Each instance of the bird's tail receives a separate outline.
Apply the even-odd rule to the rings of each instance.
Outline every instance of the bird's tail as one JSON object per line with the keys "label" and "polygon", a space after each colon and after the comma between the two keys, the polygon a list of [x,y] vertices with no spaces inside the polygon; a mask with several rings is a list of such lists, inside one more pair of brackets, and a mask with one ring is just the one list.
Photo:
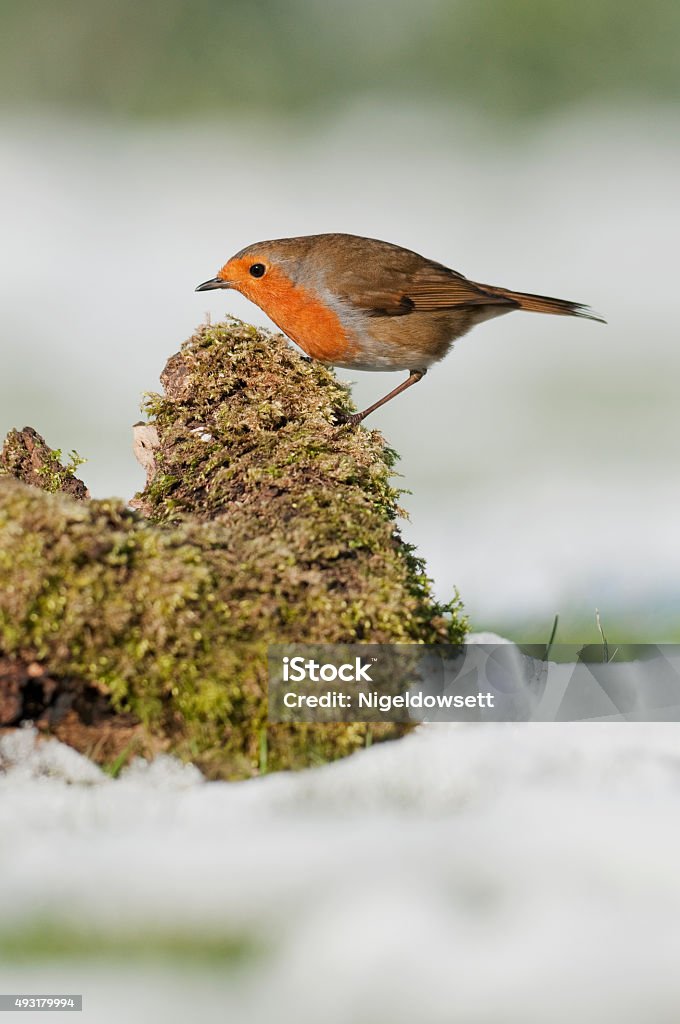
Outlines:
{"label": "bird's tail", "polygon": [[529,293],[525,293],[484,285],[484,290],[516,304],[517,308],[528,311],[550,314],[574,316],[585,318],[604,323],[607,322],[588,306],[581,303],[538,295]]}

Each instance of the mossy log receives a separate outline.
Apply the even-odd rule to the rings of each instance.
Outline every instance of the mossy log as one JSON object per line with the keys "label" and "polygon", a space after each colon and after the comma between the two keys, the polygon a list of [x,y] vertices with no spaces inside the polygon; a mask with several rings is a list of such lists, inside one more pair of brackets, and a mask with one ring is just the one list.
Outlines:
{"label": "mossy log", "polygon": [[169,750],[198,764],[210,777],[242,778],[264,770],[295,768],[340,757],[367,743],[400,735],[404,727],[388,724],[268,725],[266,711],[266,650],[272,641],[457,643],[466,629],[456,600],[445,606],[434,600],[423,565],[397,531],[398,495],[390,481],[395,456],[377,431],[337,427],[338,413],[352,411],[350,396],[331,371],[296,354],[281,337],[232,321],[202,328],[169,361],[161,378],[165,394],[147,396],[148,423],[136,427],[135,448],[147,471],[147,485],[129,507],[117,500],[88,500],[83,486],[33,431],[12,432],[4,445],[0,483],[0,725],[15,726],[29,718],[105,764],[117,767],[133,754]]}

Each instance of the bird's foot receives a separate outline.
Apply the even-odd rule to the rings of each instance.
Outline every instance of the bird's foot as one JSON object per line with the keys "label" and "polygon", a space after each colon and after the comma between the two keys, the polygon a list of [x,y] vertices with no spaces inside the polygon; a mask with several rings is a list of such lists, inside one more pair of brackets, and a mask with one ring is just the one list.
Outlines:
{"label": "bird's foot", "polygon": [[354,427],[358,425],[363,418],[361,413],[350,414],[342,411],[334,411],[334,421],[335,425],[340,426]]}

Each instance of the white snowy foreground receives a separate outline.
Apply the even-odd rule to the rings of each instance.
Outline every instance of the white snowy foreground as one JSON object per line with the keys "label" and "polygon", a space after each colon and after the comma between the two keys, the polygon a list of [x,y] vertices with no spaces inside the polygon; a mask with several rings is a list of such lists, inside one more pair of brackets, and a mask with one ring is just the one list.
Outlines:
{"label": "white snowy foreground", "polygon": [[[116,782],[104,776],[88,761],[53,740],[37,746],[31,729],[0,739],[0,938],[7,954],[10,936],[48,921],[52,930],[100,936],[121,935],[121,952],[59,959],[0,954],[0,993],[83,993],[85,1020],[98,1022],[275,1021],[281,1024],[492,1022],[677,1022],[680,1002],[680,725],[626,724],[466,724],[425,726],[401,741],[373,747],[347,760],[303,773],[273,775],[245,783],[204,783],[198,771],[167,758],[133,766]],[[171,933],[201,942],[222,937],[246,938],[252,951],[238,959],[140,956],[139,936]],[[137,937],[134,952],[126,957],[124,937]],[[45,1021],[44,1016],[26,1012],[20,1021]]]}

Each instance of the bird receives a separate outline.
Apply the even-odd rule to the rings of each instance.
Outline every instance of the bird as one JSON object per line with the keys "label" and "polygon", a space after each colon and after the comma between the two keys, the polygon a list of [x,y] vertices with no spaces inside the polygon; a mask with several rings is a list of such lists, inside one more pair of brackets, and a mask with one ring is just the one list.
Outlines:
{"label": "bird", "polygon": [[408,378],[365,410],[343,418],[343,424],[355,425],[424,378],[429,368],[445,356],[455,341],[479,323],[516,310],[580,317],[605,323],[599,315],[582,303],[478,283],[436,261],[393,243],[346,233],[327,233],[260,241],[241,249],[224,264],[215,277],[197,286],[196,291],[233,288],[258,306],[280,329],[310,357],[327,365],[367,371],[408,371]]}

